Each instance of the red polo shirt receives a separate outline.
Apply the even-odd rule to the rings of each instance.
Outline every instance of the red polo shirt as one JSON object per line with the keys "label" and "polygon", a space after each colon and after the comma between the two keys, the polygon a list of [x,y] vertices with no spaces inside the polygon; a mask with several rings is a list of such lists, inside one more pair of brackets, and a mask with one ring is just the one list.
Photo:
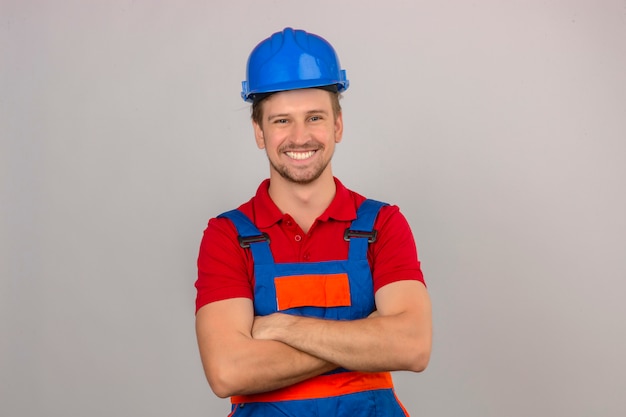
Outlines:
{"label": "red polo shirt", "polygon": [[[270,236],[272,254],[276,263],[315,262],[347,259],[349,244],[343,239],[344,231],[356,217],[356,210],[366,198],[346,188],[336,177],[336,195],[328,208],[314,223],[308,233],[304,233],[290,215],[281,213],[268,194],[269,179],[260,184],[255,197],[238,208],[249,217],[261,231]],[[243,297],[253,299],[254,289],[253,259],[250,250],[241,248],[237,239],[237,231],[230,220],[223,218],[211,218],[204,233],[199,252],[196,307],[196,311],[206,304],[225,299]],[[389,283],[402,280],[416,280],[424,283],[414,239],[408,223],[397,206],[386,206],[381,209],[375,224],[378,235],[376,241],[368,246],[368,259],[372,272],[375,291]]]}

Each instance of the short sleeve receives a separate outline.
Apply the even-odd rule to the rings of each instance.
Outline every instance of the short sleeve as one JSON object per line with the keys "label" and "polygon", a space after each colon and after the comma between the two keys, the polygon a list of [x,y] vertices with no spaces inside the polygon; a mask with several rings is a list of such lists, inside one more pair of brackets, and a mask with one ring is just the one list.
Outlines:
{"label": "short sleeve", "polygon": [[381,209],[374,227],[378,230],[377,241],[371,245],[369,254],[375,291],[390,283],[403,280],[416,280],[425,283],[414,237],[408,222],[397,206],[386,206]]}
{"label": "short sleeve", "polygon": [[253,272],[246,252],[239,246],[236,229],[232,223],[227,218],[215,218],[210,220],[201,240],[197,262],[198,274],[195,286],[197,291],[196,300],[196,312],[203,306],[209,303],[230,298],[253,298],[252,281]]}

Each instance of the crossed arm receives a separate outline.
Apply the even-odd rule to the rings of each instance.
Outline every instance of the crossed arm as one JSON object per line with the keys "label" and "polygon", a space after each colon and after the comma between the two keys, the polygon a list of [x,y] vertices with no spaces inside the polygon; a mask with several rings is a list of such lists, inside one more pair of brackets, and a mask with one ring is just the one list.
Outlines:
{"label": "crossed arm", "polygon": [[368,318],[354,321],[339,321],[300,317],[278,313],[262,317],[254,317],[252,301],[245,298],[230,299],[207,304],[198,311],[196,318],[196,329],[201,356],[206,376],[213,391],[220,397],[265,392],[281,388],[321,374],[340,366],[351,370],[371,372],[378,371],[408,370],[418,372],[425,368],[429,360],[432,339],[431,308],[428,294],[423,284],[417,281],[397,281],[378,290],[375,296],[377,311]]}

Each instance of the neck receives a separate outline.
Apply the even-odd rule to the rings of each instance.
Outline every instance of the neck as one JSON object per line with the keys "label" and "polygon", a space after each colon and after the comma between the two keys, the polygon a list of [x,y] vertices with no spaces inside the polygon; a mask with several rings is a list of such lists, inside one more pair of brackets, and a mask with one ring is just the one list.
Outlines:
{"label": "neck", "polygon": [[332,174],[330,170],[326,170],[320,177],[311,183],[307,184],[298,184],[286,180],[276,173],[272,172],[270,178],[269,195],[280,210],[284,213],[288,213],[298,224],[304,232],[308,231],[316,219],[323,213],[333,200],[336,192],[336,186]]}

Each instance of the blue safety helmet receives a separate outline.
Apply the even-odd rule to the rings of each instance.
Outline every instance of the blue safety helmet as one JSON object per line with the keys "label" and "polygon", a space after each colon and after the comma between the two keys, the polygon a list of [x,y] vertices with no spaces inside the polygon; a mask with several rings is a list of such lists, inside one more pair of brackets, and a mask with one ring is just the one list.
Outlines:
{"label": "blue safety helmet", "polygon": [[286,28],[281,32],[277,32],[257,45],[251,53],[247,63],[247,80],[242,82],[242,98],[248,102],[253,102],[257,98],[273,92],[306,88],[329,86],[339,92],[345,91],[349,85],[345,70],[340,69],[339,59],[333,47],[324,39],[316,35],[300,30]]}

